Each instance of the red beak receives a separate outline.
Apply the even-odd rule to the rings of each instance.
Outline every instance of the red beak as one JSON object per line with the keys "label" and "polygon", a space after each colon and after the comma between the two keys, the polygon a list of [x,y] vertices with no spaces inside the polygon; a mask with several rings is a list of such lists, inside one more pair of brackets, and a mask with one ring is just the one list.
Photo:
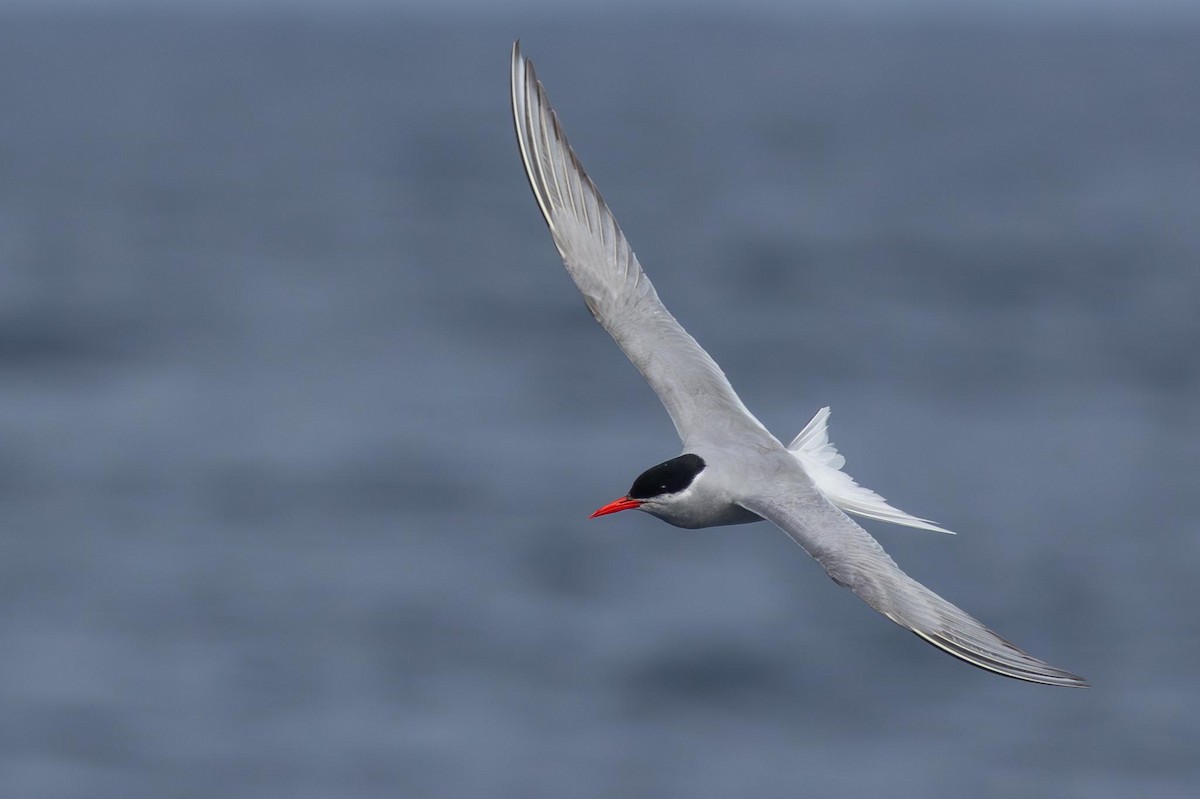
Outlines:
{"label": "red beak", "polygon": [[594,512],[589,518],[593,518],[614,513],[625,510],[638,508],[642,504],[640,500],[631,499],[627,495],[607,504]]}

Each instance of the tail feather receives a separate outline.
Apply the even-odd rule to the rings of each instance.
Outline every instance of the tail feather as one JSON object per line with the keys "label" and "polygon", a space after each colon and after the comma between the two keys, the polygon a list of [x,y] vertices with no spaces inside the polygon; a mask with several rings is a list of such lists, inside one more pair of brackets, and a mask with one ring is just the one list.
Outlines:
{"label": "tail feather", "polygon": [[851,476],[841,470],[846,460],[829,440],[827,425],[831,412],[829,407],[823,407],[788,446],[822,493],[837,507],[847,513],[863,517],[915,528],[950,534],[955,534],[927,519],[917,517],[893,507],[879,494],[858,484]]}

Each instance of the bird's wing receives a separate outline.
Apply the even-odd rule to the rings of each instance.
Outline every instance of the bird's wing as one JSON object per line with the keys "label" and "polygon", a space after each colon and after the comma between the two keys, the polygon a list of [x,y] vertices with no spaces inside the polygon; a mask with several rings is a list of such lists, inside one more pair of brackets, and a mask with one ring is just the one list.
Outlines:
{"label": "bird's wing", "polygon": [[849,588],[874,609],[939,648],[975,666],[1016,679],[1057,686],[1086,687],[1086,680],[1031,656],[905,574],[869,534],[829,502],[804,475],[792,473],[800,464],[783,464],[772,479],[759,481],[739,504],[781,528],[819,562],[834,581]]}
{"label": "bird's wing", "polygon": [[520,155],[536,200],[570,276],[583,295],[587,307],[643,375],[663,403],[685,445],[698,438],[767,434],[762,426],[744,406],[720,368],[665,308],[600,194],[567,141],[565,133],[531,62],[522,55],[519,43],[514,43],[512,58],[512,107]]}

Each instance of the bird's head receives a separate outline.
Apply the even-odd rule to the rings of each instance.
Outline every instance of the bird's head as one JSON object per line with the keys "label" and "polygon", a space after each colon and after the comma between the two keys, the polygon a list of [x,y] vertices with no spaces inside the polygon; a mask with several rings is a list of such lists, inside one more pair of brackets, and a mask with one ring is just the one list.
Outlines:
{"label": "bird's head", "polygon": [[624,496],[600,508],[592,514],[591,518],[631,509],[638,509],[668,520],[674,515],[672,511],[687,500],[696,479],[705,469],[705,461],[696,454],[684,454],[645,470],[635,481],[629,492]]}

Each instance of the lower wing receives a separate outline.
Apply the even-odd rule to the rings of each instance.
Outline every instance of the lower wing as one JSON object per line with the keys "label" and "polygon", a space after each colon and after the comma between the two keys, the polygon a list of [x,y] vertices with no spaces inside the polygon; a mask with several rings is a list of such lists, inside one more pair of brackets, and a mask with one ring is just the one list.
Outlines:
{"label": "lower wing", "polygon": [[[939,648],[972,665],[1008,677],[1042,684],[1071,687],[1088,687],[1085,679],[1031,656],[904,573],[871,536],[801,478],[792,485],[778,485],[738,504],[779,526],[821,564],[834,581],[849,588],[875,610]],[[787,467],[780,474],[789,474]]]}

